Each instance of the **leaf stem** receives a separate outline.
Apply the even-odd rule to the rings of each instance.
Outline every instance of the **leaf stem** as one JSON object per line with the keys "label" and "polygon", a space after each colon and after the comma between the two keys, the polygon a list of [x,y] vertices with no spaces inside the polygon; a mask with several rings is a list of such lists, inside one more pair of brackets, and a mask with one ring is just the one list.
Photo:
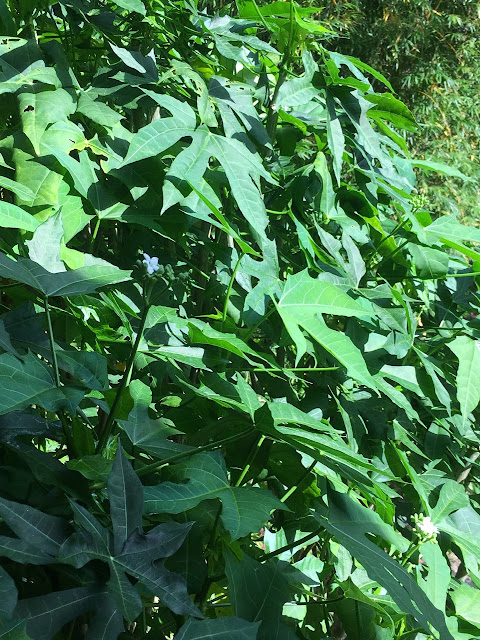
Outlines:
{"label": "leaf stem", "polygon": [[115,414],[119,404],[123,390],[130,380],[135,358],[142,338],[150,305],[145,299],[140,323],[135,342],[133,346],[127,362],[125,371],[117,388],[117,392],[98,442],[96,450],[97,454],[102,452],[106,445],[112,430],[115,419]]}
{"label": "leaf stem", "polygon": [[302,545],[309,540],[317,536],[323,529],[323,527],[320,527],[314,531],[295,541],[266,554],[265,554],[258,559],[259,562],[264,562],[291,549]]}
{"label": "leaf stem", "polygon": [[191,450],[183,452],[169,458],[159,461],[154,462],[136,471],[137,475],[140,477],[149,474],[150,472],[158,470],[165,466],[175,463],[180,460],[204,451],[208,451],[216,449],[230,442],[240,439],[253,432],[253,427],[238,434],[233,435],[209,444],[194,448]]}
{"label": "leaf stem", "polygon": [[405,555],[402,559],[401,564],[402,567],[405,567],[408,561],[415,552],[419,550],[419,549],[423,543],[424,542],[420,541],[417,544],[411,543],[410,547],[407,551]]}
{"label": "leaf stem", "polygon": [[[61,382],[57,356],[55,345],[49,301],[48,296],[44,296],[44,306],[47,323],[47,331],[49,339],[54,375],[55,384],[57,388],[61,389]],[[57,414],[61,422],[68,453],[70,458],[75,457],[75,452],[76,450],[73,438],[70,432],[68,423],[64,412],[60,409]]]}
{"label": "leaf stem", "polygon": [[266,438],[267,437],[261,434],[257,441],[253,446],[250,451],[246,462],[244,467],[239,477],[234,486],[239,487],[242,483],[250,468],[254,460],[262,445]]}
{"label": "leaf stem", "polygon": [[101,220],[99,216],[97,218],[94,229],[91,239],[90,244],[90,253],[93,249],[94,245],[98,232]]}
{"label": "leaf stem", "polygon": [[245,254],[246,253],[242,252],[239,257],[237,261],[231,276],[227,290],[224,305],[221,324],[222,330],[225,322],[226,321],[228,306],[233,286],[238,269],[240,265],[241,261]]}
{"label": "leaf stem", "polygon": [[298,481],[297,484],[291,487],[280,500],[284,503],[302,484],[314,468],[318,461],[314,460],[304,472]]}
{"label": "leaf stem", "polygon": [[55,346],[51,316],[48,298],[48,296],[44,296],[44,305],[47,323],[47,329],[49,340],[53,366],[54,372],[55,383],[57,387],[61,386],[60,376],[56,351]]}

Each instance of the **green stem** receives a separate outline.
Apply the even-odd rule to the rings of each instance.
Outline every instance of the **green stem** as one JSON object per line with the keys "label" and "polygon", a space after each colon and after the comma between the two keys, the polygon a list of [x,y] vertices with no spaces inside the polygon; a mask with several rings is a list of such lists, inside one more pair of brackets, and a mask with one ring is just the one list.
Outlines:
{"label": "green stem", "polygon": [[255,0],[252,0],[253,6],[258,17],[263,26],[270,32],[270,28],[264,18],[260,11],[258,6]]}
{"label": "green stem", "polygon": [[295,541],[277,549],[269,553],[265,554],[258,559],[260,562],[264,562],[291,549],[302,545],[309,540],[317,536],[323,529],[323,527],[319,527],[318,529]]}
{"label": "green stem", "polygon": [[98,232],[100,224],[101,219],[98,217],[97,218],[92,236],[90,243],[90,253],[93,249],[94,245]]}
{"label": "green stem", "polygon": [[[57,388],[61,388],[61,381],[55,344],[48,296],[44,296],[44,306],[47,323],[47,331],[49,339],[54,375],[55,384]],[[65,437],[67,448],[70,458],[75,457],[75,446],[71,435],[66,417],[62,409],[57,412],[57,413],[62,425],[62,429]]]}
{"label": "green stem", "polygon": [[296,485],[292,486],[285,494],[281,499],[281,502],[285,502],[302,484],[314,468],[317,462],[318,461],[314,460],[305,471],[298,481]]}
{"label": "green stem", "polygon": [[214,450],[230,442],[240,439],[253,432],[253,427],[242,432],[203,446],[193,448],[192,450],[183,452],[169,458],[149,464],[136,471],[139,477],[140,477],[174,463],[180,460],[200,452]]}
{"label": "green stem", "polygon": [[287,77],[287,72],[286,67],[290,59],[293,42],[295,22],[294,17],[294,4],[293,0],[290,0],[290,14],[289,35],[288,42],[281,61],[279,65],[279,75],[272,98],[269,105],[266,121],[266,126],[267,132],[273,145],[275,141],[276,131],[278,120],[278,112],[276,109],[276,102],[280,89]]}
{"label": "green stem", "polygon": [[135,358],[142,338],[150,305],[144,299],[144,305],[139,328],[137,334],[136,339],[127,362],[124,374],[117,389],[117,392],[97,445],[96,453],[101,453],[106,445],[114,425],[116,411],[120,402],[122,393],[125,387],[130,380]]}
{"label": "green stem", "polygon": [[57,357],[55,346],[52,323],[51,318],[48,296],[44,296],[44,305],[47,323],[47,329],[49,340],[52,358],[54,373],[55,383],[57,387],[61,386],[60,376]]}
{"label": "green stem", "polygon": [[250,468],[257,454],[266,438],[267,436],[261,435],[250,451],[246,462],[242,472],[239,477],[236,483],[235,482],[235,487],[239,487],[242,483]]}
{"label": "green stem", "polygon": [[242,259],[245,254],[246,253],[242,252],[239,257],[233,271],[231,276],[226,294],[221,323],[222,329],[226,320],[228,307],[229,302],[232,290],[236,275]]}
{"label": "green stem", "polygon": [[419,550],[419,549],[423,543],[421,540],[420,542],[416,543],[418,544],[411,543],[410,547],[407,551],[405,555],[402,559],[401,566],[405,567],[408,561],[415,552]]}

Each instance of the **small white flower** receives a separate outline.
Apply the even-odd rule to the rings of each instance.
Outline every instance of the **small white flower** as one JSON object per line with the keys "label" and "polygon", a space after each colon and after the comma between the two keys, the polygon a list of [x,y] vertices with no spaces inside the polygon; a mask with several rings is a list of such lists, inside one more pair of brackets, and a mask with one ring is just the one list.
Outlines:
{"label": "small white flower", "polygon": [[147,271],[149,275],[153,274],[156,270],[157,272],[159,268],[158,262],[159,258],[157,257],[150,257],[147,253],[143,253],[144,258],[143,263],[147,267]]}
{"label": "small white flower", "polygon": [[438,529],[433,523],[430,517],[427,516],[417,522],[417,528],[424,534],[428,536],[433,536],[439,533]]}

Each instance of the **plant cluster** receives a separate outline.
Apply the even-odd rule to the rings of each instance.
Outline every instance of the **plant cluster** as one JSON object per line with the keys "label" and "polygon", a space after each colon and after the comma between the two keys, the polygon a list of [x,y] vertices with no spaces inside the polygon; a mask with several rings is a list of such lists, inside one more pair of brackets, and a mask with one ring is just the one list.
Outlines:
{"label": "plant cluster", "polygon": [[352,639],[471,640],[480,633],[480,515],[478,511],[479,298],[480,231],[449,216],[435,216],[416,187],[416,171],[424,169],[464,178],[457,169],[410,158],[404,134],[420,135],[413,114],[395,95],[388,80],[364,62],[328,47],[335,35],[293,0],[260,6],[249,0],[215,11],[188,1],[158,0],[0,1],[0,188],[0,287],[0,637],[4,640],[114,640],[118,637],[237,640]]}

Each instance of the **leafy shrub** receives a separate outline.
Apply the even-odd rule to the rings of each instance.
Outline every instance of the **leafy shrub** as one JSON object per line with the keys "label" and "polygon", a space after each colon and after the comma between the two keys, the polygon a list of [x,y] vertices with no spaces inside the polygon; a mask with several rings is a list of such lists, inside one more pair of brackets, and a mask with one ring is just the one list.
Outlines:
{"label": "leafy shrub", "polygon": [[1,639],[113,639],[120,637],[251,639],[337,638],[475,638],[480,626],[477,602],[480,517],[477,510],[478,441],[474,415],[480,398],[476,279],[480,264],[480,232],[446,216],[434,218],[415,189],[416,169],[456,171],[410,158],[402,132],[419,133],[411,113],[393,94],[388,80],[362,62],[327,49],[324,38],[330,36],[309,10],[290,2],[259,7],[250,0],[218,17],[191,3],[67,0],[52,4],[0,3],[4,35],[0,41],[1,141],[1,245],[0,392]]}

